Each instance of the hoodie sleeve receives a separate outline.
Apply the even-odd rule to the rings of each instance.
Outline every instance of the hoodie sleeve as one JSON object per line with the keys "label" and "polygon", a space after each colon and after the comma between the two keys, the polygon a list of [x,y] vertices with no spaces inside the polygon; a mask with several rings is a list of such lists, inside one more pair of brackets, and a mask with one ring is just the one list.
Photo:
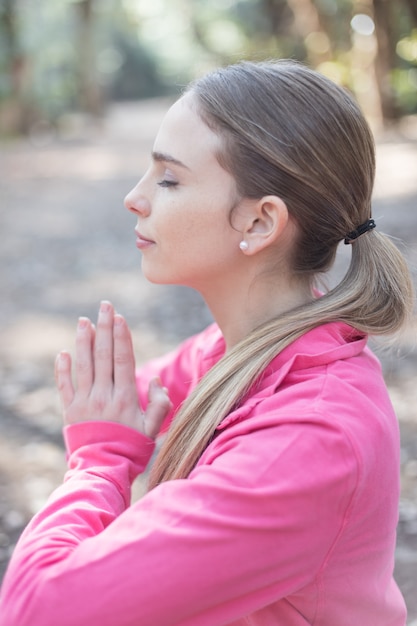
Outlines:
{"label": "hoodie sleeve", "polygon": [[64,483],[26,529],[17,546],[5,579],[0,606],[0,626],[137,626],[209,626],[228,623],[286,596],[309,583],[323,562],[345,521],[356,483],[356,464],[350,448],[337,430],[307,423],[276,426],[272,420],[265,419],[250,432],[239,431],[239,424],[222,432],[210,445],[201,461],[188,478],[162,483],[129,508],[129,488],[134,476],[145,468],[153,448],[151,441],[124,426],[89,422],[67,427],[66,437],[69,454],[69,470]]}

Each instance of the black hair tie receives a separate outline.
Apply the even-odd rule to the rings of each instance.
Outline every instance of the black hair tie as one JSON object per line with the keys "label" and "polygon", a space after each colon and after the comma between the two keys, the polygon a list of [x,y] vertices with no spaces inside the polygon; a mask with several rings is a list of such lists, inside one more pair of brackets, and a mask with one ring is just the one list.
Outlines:
{"label": "black hair tie", "polygon": [[356,239],[367,232],[375,228],[376,226],[374,219],[368,219],[365,223],[361,225],[356,229],[348,233],[345,238],[344,241],[345,244],[349,244]]}

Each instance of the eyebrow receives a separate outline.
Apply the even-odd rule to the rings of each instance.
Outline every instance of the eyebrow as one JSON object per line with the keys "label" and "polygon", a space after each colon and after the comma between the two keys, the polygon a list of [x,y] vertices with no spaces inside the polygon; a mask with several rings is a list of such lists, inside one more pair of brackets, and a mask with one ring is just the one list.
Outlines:
{"label": "eyebrow", "polygon": [[165,162],[172,163],[178,166],[182,167],[186,169],[191,169],[179,160],[168,154],[163,153],[159,152],[152,152],[152,159],[156,162]]}

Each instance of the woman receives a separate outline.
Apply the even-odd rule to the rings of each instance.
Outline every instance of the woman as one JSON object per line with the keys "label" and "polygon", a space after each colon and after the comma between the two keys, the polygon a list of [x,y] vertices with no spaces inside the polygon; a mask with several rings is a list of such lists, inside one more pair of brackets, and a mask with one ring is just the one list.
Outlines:
{"label": "woman", "polygon": [[[22,534],[4,580],[0,626],[165,626],[276,626],[405,626],[405,604],[392,577],[399,495],[399,432],[378,362],[366,346],[367,336],[394,332],[404,324],[412,306],[411,280],[401,255],[385,236],[377,231],[370,212],[374,172],[374,144],[368,127],[352,97],[324,77],[294,62],[243,63],[213,72],[192,85],[166,115],[156,139],[149,170],[126,198],[126,207],[137,216],[137,246],[142,252],[142,271],[151,282],[188,285],[202,293],[216,323],[171,353],[135,372],[128,325],[107,301],[101,304],[96,330],[87,318],[80,318],[76,338],[76,387],[71,380],[71,356],[60,353],[55,375],[63,404],[69,469],[63,484]],[[352,246],[351,266],[341,283],[324,295],[315,290],[316,277],[330,268],[340,241]],[[130,484],[148,466],[158,433],[168,431],[151,471],[148,494],[130,507]]]}

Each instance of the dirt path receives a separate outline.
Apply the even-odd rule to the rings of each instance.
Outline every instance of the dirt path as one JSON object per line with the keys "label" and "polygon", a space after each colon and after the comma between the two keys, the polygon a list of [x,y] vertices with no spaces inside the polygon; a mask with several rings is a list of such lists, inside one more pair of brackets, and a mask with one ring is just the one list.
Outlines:
{"label": "dirt path", "polygon": [[[114,108],[101,127],[78,125],[72,119],[72,133],[62,138],[35,137],[33,142],[21,142],[0,148],[0,227],[2,235],[0,254],[0,574],[4,569],[15,541],[28,519],[42,504],[55,485],[60,482],[65,468],[62,445],[60,413],[53,382],[53,363],[56,352],[62,348],[72,348],[75,323],[79,315],[95,316],[100,299],[111,299],[118,310],[125,314],[134,331],[134,340],[139,361],[163,352],[184,337],[206,325],[211,318],[197,295],[185,289],[156,287],[146,283],[140,273],[140,260],[134,244],[134,218],[123,208],[122,199],[144,170],[156,128],[167,106],[163,100]],[[395,356],[381,355],[393,400],[399,416],[402,434],[402,494],[396,566],[397,578],[408,603],[410,624],[417,619],[417,348],[417,324],[415,320],[414,326],[398,345]],[[378,173],[374,212],[379,228],[403,240],[404,249],[417,275],[417,134],[413,123],[403,135],[384,136],[378,143]],[[343,249],[335,274],[339,274],[347,258]]]}

